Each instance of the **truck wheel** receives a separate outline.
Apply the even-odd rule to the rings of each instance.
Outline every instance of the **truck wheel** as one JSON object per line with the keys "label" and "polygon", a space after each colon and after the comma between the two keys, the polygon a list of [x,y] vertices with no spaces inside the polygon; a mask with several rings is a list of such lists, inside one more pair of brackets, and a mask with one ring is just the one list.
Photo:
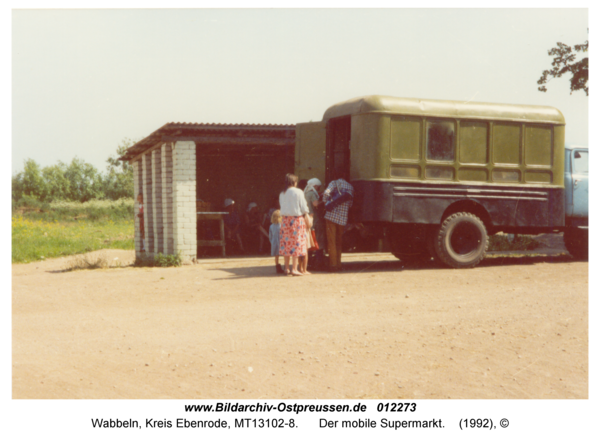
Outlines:
{"label": "truck wheel", "polygon": [[473,214],[465,212],[460,212],[451,215],[444,220],[435,238],[434,245],[435,251],[440,260],[450,267],[457,268],[471,268],[477,265],[485,256],[488,245],[488,236],[486,228],[480,218]]}
{"label": "truck wheel", "polygon": [[565,245],[570,254],[576,259],[581,260],[588,260],[588,229],[579,229],[574,227],[570,227],[565,230],[564,235],[564,239]]}

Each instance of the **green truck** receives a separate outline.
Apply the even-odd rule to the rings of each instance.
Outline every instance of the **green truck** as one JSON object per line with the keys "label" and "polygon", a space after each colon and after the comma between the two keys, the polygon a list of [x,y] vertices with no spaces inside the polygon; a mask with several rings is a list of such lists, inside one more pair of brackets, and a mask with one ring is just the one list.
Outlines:
{"label": "green truck", "polygon": [[375,95],[352,99],[332,106],[326,111],[321,122],[297,124],[296,172],[301,179],[316,177],[328,183],[338,171],[355,187],[355,198],[351,214],[351,222],[364,225],[362,251],[390,251],[400,258],[436,258],[452,268],[473,268],[485,257],[489,236],[497,233],[532,234],[559,232],[565,230],[565,120],[560,111],[550,107],[399,98]]}

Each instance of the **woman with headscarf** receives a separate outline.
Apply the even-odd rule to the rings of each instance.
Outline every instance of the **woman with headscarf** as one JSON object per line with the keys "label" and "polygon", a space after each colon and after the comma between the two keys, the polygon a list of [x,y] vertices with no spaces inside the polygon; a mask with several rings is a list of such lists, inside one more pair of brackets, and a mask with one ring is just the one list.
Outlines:
{"label": "woman with headscarf", "polygon": [[326,247],[325,226],[322,210],[317,207],[322,203],[319,199],[319,194],[322,184],[318,178],[313,178],[307,181],[307,185],[304,191],[305,196],[309,210],[309,215],[312,217],[313,223],[312,227],[315,231],[316,238],[319,249],[316,253],[316,259],[315,264],[317,268],[324,264],[323,252]]}
{"label": "woman with headscarf", "polygon": [[[291,274],[295,276],[300,276],[304,274],[298,271],[298,257],[307,254],[306,230],[304,216],[308,214],[309,210],[303,192],[297,188],[298,181],[298,177],[293,174],[288,173],[285,178],[285,188],[280,194],[280,202],[282,219],[280,243],[280,255],[284,256],[284,267],[286,274]],[[292,259],[292,268],[290,272],[289,268],[290,256]]]}

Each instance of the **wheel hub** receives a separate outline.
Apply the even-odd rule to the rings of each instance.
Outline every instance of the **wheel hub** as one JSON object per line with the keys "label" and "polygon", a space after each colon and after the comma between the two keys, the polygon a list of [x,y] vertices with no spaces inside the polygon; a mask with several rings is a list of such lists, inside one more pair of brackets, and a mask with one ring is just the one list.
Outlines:
{"label": "wheel hub", "polygon": [[455,253],[462,256],[467,255],[477,250],[481,242],[481,237],[480,232],[474,224],[464,222],[457,225],[452,232],[450,239],[450,246]]}

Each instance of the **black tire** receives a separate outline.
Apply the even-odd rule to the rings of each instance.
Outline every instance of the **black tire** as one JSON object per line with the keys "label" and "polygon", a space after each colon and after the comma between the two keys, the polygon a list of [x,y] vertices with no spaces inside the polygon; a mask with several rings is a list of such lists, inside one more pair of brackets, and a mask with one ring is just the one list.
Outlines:
{"label": "black tire", "polygon": [[479,264],[485,256],[488,245],[488,236],[486,228],[480,218],[473,214],[466,212],[459,212],[451,215],[445,219],[435,237],[434,246],[435,251],[440,260],[447,265],[454,268],[472,268]]}
{"label": "black tire", "polygon": [[588,260],[588,229],[581,229],[570,227],[565,230],[564,235],[564,240],[566,248],[573,257],[578,260]]}

